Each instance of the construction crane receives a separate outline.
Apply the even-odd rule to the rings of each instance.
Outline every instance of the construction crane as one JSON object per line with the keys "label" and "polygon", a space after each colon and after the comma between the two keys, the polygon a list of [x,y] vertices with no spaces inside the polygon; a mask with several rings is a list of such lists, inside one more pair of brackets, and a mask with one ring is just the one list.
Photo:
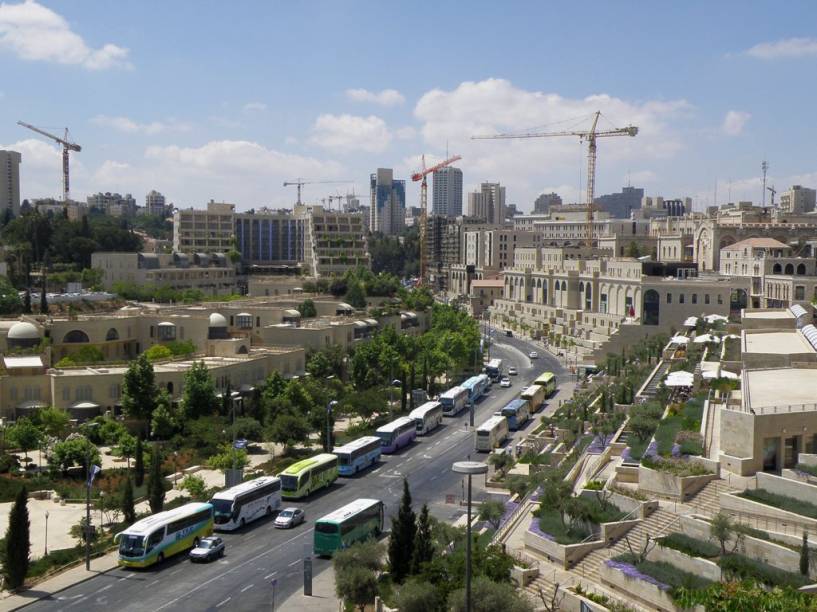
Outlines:
{"label": "construction crane", "polygon": [[766,189],[767,190],[771,193],[771,207],[774,208],[775,206],[775,196],[777,192],[777,191],[774,186],[767,186]]}
{"label": "construction crane", "polygon": [[424,155],[422,155],[422,168],[411,176],[413,182],[421,181],[420,206],[421,210],[420,229],[420,260],[419,281],[420,285],[425,284],[426,270],[427,264],[426,260],[427,208],[427,176],[432,173],[448,166],[461,159],[461,156],[456,155],[430,167],[426,168]]}
{"label": "construction crane", "polygon": [[588,246],[592,246],[593,222],[593,207],[596,167],[597,138],[605,137],[626,136],[635,137],[638,132],[638,127],[630,125],[623,128],[615,128],[597,132],[598,121],[601,115],[601,111],[596,111],[593,115],[592,125],[589,130],[574,130],[551,132],[529,132],[521,133],[473,136],[472,139],[516,139],[539,138],[566,136],[578,136],[582,142],[586,140],[588,144],[587,177],[587,234],[586,241]]}
{"label": "construction crane", "polygon": [[318,184],[338,184],[349,183],[353,181],[343,181],[339,180],[329,181],[313,181],[305,180],[301,178],[298,178],[291,181],[282,182],[284,187],[291,186],[297,186],[297,200],[296,205],[301,205],[302,203],[301,199],[302,189],[303,185]]}
{"label": "construction crane", "polygon": [[67,127],[64,132],[64,138],[61,138],[25,122],[17,121],[18,125],[22,126],[55,141],[62,146],[63,170],[63,201],[68,203],[70,192],[69,169],[69,151],[81,152],[81,145],[69,141],[69,132]]}

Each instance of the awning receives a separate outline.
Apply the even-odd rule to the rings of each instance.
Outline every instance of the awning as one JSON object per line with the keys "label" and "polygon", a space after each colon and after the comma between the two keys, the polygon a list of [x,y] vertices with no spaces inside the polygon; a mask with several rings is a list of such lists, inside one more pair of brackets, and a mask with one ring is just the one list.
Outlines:
{"label": "awning", "polygon": [[160,322],[158,325],[158,327],[175,327],[175,325],[174,323],[165,321],[166,322]]}
{"label": "awning", "polygon": [[283,313],[284,318],[285,317],[301,317],[301,313],[297,310],[293,309],[285,309]]}
{"label": "awning", "polygon": [[4,364],[6,369],[31,368],[43,368],[43,363],[40,356],[13,356],[11,357],[4,357]]}
{"label": "awning", "polygon": [[709,334],[703,334],[699,336],[696,336],[693,342],[697,344],[710,343],[710,342],[719,343],[721,342],[720,338],[716,336]]}
{"label": "awning", "polygon": [[794,317],[798,318],[807,314],[807,311],[802,306],[798,304],[793,305],[788,308]]}
{"label": "awning", "polygon": [[243,384],[238,390],[242,393],[249,393],[253,392],[256,388],[252,385],[248,384]]}
{"label": "awning", "polygon": [[677,371],[669,374],[664,382],[665,387],[691,387],[694,383],[694,378],[693,374],[685,371]]}
{"label": "awning", "polygon": [[243,313],[239,313],[235,316],[240,318],[242,317],[251,318],[252,318],[252,315],[250,313],[242,312]]}
{"label": "awning", "polygon": [[724,321],[724,322],[728,321],[728,317],[722,315],[714,314],[704,316],[707,323],[714,323],[720,321]]}
{"label": "awning", "polygon": [[358,328],[367,328],[369,327],[367,323],[363,321],[359,320],[354,322],[355,327]]}
{"label": "awning", "polygon": [[364,319],[365,322],[370,326],[375,327],[379,326],[379,324],[377,320],[373,319]]}
{"label": "awning", "polygon": [[697,326],[698,318],[693,316],[694,317],[689,317],[684,321],[683,326],[686,327],[693,327]]}
{"label": "awning", "polygon": [[354,309],[350,304],[340,302],[336,307],[336,310],[353,311]]}
{"label": "awning", "polygon": [[84,410],[97,409],[101,406],[91,401],[80,401],[76,402],[69,407],[72,409],[80,409]]}
{"label": "awning", "polygon": [[28,400],[20,403],[16,406],[18,409],[27,410],[35,409],[44,408],[49,406],[49,404],[40,400]]}

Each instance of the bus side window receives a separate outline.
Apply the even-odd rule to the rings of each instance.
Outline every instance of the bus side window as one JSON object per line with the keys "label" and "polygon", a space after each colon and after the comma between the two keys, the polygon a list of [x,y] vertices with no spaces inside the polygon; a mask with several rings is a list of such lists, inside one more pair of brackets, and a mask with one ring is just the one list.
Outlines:
{"label": "bus side window", "polygon": [[164,529],[160,529],[150,535],[147,541],[147,545],[146,552],[150,552],[157,544],[161,542],[164,536]]}

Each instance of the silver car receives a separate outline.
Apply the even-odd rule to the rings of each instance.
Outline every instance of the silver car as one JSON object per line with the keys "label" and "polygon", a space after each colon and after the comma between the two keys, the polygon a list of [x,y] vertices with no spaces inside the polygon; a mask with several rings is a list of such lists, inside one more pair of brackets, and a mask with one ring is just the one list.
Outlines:
{"label": "silver car", "polygon": [[199,561],[210,561],[224,556],[225,545],[221,537],[203,537],[196,546],[190,551],[189,556],[190,560],[194,562]]}
{"label": "silver car", "polygon": [[303,523],[305,519],[305,515],[303,510],[299,508],[289,507],[280,511],[274,522],[274,526],[277,528],[291,528]]}

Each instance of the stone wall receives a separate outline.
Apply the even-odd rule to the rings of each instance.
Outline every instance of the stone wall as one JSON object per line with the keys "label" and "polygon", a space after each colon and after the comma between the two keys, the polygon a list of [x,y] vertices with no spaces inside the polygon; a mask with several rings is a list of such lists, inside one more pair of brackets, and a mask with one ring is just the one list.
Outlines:
{"label": "stone wall", "polygon": [[784,478],[764,472],[758,472],[756,476],[757,478],[757,487],[779,495],[783,495],[789,497],[813,504],[817,504],[817,486],[805,483],[800,481]]}
{"label": "stone wall", "polygon": [[681,477],[665,472],[640,465],[638,469],[638,476],[639,490],[645,492],[686,501],[699,491],[709,482],[718,478],[715,474]]}

